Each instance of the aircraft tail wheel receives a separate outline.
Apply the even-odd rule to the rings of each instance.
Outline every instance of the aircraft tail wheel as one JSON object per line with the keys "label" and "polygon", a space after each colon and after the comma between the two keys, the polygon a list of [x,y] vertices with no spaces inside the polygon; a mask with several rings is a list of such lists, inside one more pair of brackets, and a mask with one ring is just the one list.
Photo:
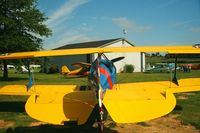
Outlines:
{"label": "aircraft tail wheel", "polygon": [[100,115],[100,119],[98,123],[98,125],[99,131],[98,129],[99,133],[103,133],[104,123],[103,122],[104,118],[103,114],[104,116],[103,107],[100,107],[99,113]]}
{"label": "aircraft tail wheel", "polygon": [[104,125],[103,121],[99,121],[101,122],[98,122],[98,133],[103,133]]}
{"label": "aircraft tail wheel", "polygon": [[96,106],[98,110],[97,117],[98,131],[98,133],[103,133],[104,127],[104,120],[108,119],[107,118],[108,113],[105,107],[104,108],[104,104],[101,108],[98,106]]}

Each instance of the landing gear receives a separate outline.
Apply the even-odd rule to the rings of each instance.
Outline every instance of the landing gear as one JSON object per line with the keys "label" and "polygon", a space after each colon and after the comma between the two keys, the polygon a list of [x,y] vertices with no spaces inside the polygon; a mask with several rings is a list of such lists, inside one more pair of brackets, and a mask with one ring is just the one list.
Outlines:
{"label": "landing gear", "polygon": [[107,89],[112,89],[113,86],[115,82],[116,73],[116,69],[113,63],[114,62],[120,60],[121,58],[113,60],[113,62],[108,59],[107,58],[103,53],[98,53],[98,57],[97,58],[91,66],[90,71],[90,75],[89,79],[94,87],[96,91],[96,97],[98,101],[98,110],[96,111],[97,115],[98,130],[99,133],[103,133],[104,125],[104,116],[106,111],[103,110],[106,110],[103,105],[103,100],[105,93]]}
{"label": "landing gear", "polygon": [[107,120],[108,113],[105,107],[103,105],[102,108],[102,112],[100,112],[100,108],[98,104],[94,107],[94,109],[91,114],[88,120],[84,126],[93,127],[93,125],[96,129],[97,127],[97,133],[103,133],[104,129],[104,125],[106,118]]}
{"label": "landing gear", "polygon": [[99,133],[103,133],[104,123],[103,124],[104,117],[103,116],[104,114],[102,106],[101,105],[99,112],[100,117],[100,121],[98,121],[98,126],[99,130],[98,131]]}
{"label": "landing gear", "polygon": [[105,124],[101,121],[102,122],[98,122],[98,133],[103,133],[104,125]]}
{"label": "landing gear", "polygon": [[103,89],[100,83],[100,72],[101,74],[100,70],[100,66],[101,54],[99,54],[97,60],[97,65],[96,63],[97,67],[97,71],[96,69],[97,73],[98,79],[98,96],[99,110],[100,120],[98,120],[98,126],[99,130],[98,131],[99,133],[103,133],[103,126],[104,128],[103,121],[103,113],[104,115],[103,108],[103,102],[102,104],[103,100]]}
{"label": "landing gear", "polygon": [[103,133],[104,129],[104,121],[106,120],[107,116],[107,112],[104,106],[101,107],[101,109],[98,105],[98,110],[97,114],[98,112],[97,117],[98,131],[98,133]]}

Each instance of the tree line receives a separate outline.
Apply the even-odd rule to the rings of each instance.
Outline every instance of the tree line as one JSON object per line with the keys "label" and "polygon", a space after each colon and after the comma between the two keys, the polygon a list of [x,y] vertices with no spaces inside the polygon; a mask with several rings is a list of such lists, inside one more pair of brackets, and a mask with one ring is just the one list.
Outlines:
{"label": "tree line", "polygon": [[[48,19],[37,7],[37,0],[0,0],[0,54],[23,51],[32,51],[41,50],[43,41],[41,37],[45,36],[46,37],[50,36],[53,32],[43,23]],[[3,79],[6,80],[8,79],[7,61],[3,60],[4,71],[3,75]]]}

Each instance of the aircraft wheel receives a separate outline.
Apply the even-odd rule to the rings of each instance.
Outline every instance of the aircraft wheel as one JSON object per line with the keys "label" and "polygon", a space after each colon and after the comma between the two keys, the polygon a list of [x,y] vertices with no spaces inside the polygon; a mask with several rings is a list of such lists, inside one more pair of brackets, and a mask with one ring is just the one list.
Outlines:
{"label": "aircraft wheel", "polygon": [[[99,112],[99,108],[98,103],[93,110],[91,114],[86,123],[81,126],[88,127],[92,127],[95,122],[97,122],[99,124],[100,121],[101,123],[101,117]],[[103,121],[102,122],[106,120],[107,118],[108,113],[105,107],[103,105],[103,114],[104,112],[103,117]]]}

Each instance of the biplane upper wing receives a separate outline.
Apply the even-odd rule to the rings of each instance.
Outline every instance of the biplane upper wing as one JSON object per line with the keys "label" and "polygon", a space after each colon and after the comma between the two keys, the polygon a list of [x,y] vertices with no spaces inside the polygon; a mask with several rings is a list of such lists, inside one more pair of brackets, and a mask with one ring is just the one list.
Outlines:
{"label": "biplane upper wing", "polygon": [[81,62],[77,62],[70,65],[80,67],[86,68],[91,66],[91,64],[89,63]]}
{"label": "biplane upper wing", "polygon": [[176,104],[176,99],[173,93],[186,92],[196,91],[200,91],[200,78],[190,78],[188,79],[183,79],[179,80],[179,86],[169,81],[164,81],[144,82],[132,83],[116,84],[114,88],[114,89],[106,91],[103,102],[107,110],[114,121],[120,123],[130,123],[146,121],[152,119],[162,116],[167,114],[173,110]]}
{"label": "biplane upper wing", "polygon": [[173,54],[190,54],[200,53],[200,48],[196,48],[192,46],[141,46],[139,47],[125,47],[101,48],[84,48],[76,49],[58,50],[51,50],[41,51],[25,52],[7,53],[0,56],[0,59],[10,59],[29,58],[40,57],[51,56],[56,56],[69,55],[88,54],[97,53],[101,53],[120,52],[165,52]]}

